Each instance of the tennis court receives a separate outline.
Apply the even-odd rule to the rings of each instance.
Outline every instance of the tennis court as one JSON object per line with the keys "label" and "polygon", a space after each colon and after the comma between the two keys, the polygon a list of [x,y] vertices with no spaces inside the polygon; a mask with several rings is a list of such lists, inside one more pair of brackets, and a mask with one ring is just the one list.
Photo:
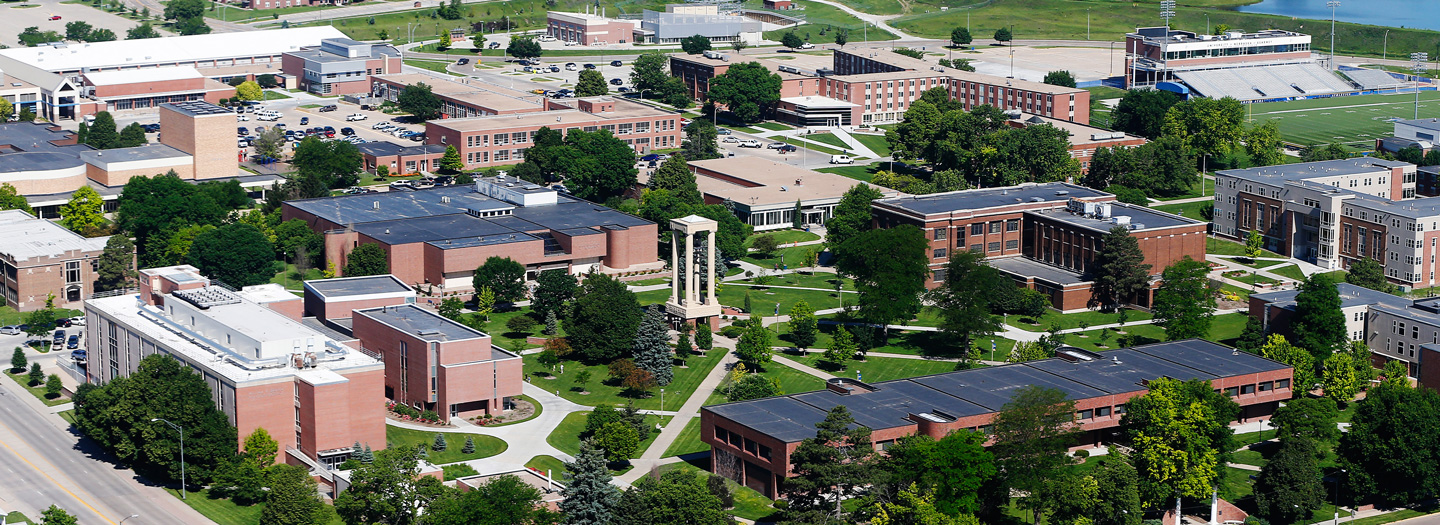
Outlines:
{"label": "tennis court", "polygon": [[[1303,145],[1338,143],[1357,149],[1372,149],[1376,139],[1392,135],[1394,128],[1392,122],[1397,119],[1412,119],[1415,114],[1415,95],[1413,91],[1409,93],[1386,95],[1341,96],[1331,98],[1251,104],[1247,109],[1251,122],[1262,123],[1267,120],[1275,120],[1285,141]],[[1421,118],[1440,118],[1440,92],[1425,91],[1420,94],[1419,114]]]}

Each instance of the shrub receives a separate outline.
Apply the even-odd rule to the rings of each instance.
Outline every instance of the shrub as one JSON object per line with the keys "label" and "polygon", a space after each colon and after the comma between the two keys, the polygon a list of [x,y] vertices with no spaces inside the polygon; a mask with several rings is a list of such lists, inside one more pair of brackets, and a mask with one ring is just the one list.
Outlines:
{"label": "shrub", "polygon": [[720,334],[729,338],[737,338],[744,332],[743,328],[737,325],[730,325],[720,329]]}
{"label": "shrub", "polygon": [[510,319],[506,322],[506,326],[510,331],[519,332],[531,332],[538,324],[535,320],[528,315],[518,315]]}
{"label": "shrub", "polygon": [[1090,451],[1081,449],[1073,453],[1074,457],[1083,459],[1090,457]]}
{"label": "shrub", "polygon": [[707,489],[721,501],[723,508],[734,508],[734,496],[724,478],[717,475],[712,475],[707,478]]}
{"label": "shrub", "polygon": [[445,481],[451,481],[459,478],[478,475],[478,472],[472,467],[464,463],[457,463],[442,466],[443,476]]}

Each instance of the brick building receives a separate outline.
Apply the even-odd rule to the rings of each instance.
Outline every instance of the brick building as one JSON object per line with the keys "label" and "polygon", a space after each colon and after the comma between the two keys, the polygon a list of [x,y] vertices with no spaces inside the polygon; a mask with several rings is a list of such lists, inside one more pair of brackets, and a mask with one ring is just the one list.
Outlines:
{"label": "brick building", "polygon": [[1287,63],[1313,63],[1310,35],[1283,30],[1273,29],[1250,33],[1239,31],[1229,31],[1221,35],[1205,35],[1162,27],[1148,27],[1126,34],[1125,45],[1125,61],[1127,86],[1154,85],[1158,82],[1175,80],[1177,72]]}
{"label": "brick building", "polygon": [[330,468],[348,458],[355,442],[377,449],[386,447],[383,400],[384,363],[299,322],[300,299],[272,284],[233,291],[210,281],[189,265],[141,270],[138,293],[85,300],[86,336],[90,349],[87,382],[101,383],[132,374],[143,357],[156,353],[173,357],[205,377],[217,406],[237,429],[240,441],[259,428],[265,428],[287,453],[286,461],[300,462],[296,453]]}
{"label": "brick building", "polygon": [[435,411],[445,421],[455,417],[468,418],[483,414],[500,415],[509,403],[509,398],[523,394],[524,375],[520,356],[493,346],[490,336],[412,304],[353,310],[353,335],[363,343],[363,350],[382,355],[386,367],[385,398],[423,410]]}
{"label": "brick building", "polygon": [[386,166],[390,174],[394,175],[415,173],[421,171],[435,172],[440,169],[440,161],[446,150],[445,146],[437,144],[424,144],[408,146],[386,141],[376,141],[356,145],[362,156],[363,169],[373,173],[378,166]]}
{"label": "brick building", "polygon": [[447,80],[428,75],[409,73],[397,73],[372,77],[372,95],[380,99],[394,102],[407,85],[425,83],[441,102],[440,112],[444,118],[454,118],[539,112],[547,109],[544,96],[477,82],[472,84],[468,79]]}
{"label": "brick building", "polygon": [[1021,386],[1036,385],[1060,390],[1076,403],[1079,445],[1096,446],[1112,441],[1128,401],[1147,392],[1146,382],[1163,377],[1179,380],[1203,380],[1241,405],[1241,421],[1271,414],[1279,402],[1292,398],[1292,370],[1289,366],[1206,341],[1192,339],[1096,353],[1067,347],[1050,359],[869,384],[844,378],[832,378],[823,390],[701,408],[701,441],[711,446],[712,471],[774,498],[789,475],[791,455],[804,439],[815,437],[815,427],[833,406],[846,406],[859,425],[870,428],[873,445],[880,451],[904,436],[923,434],[939,439],[958,429],[987,432],[994,417]]}
{"label": "brick building", "polygon": [[366,43],[347,38],[325,38],[320,41],[320,45],[284,53],[281,60],[283,73],[298,80],[299,88],[315,94],[334,95],[367,94],[371,92],[371,76],[401,72],[402,62],[399,51],[391,45]]}
{"label": "brick building", "polygon": [[416,302],[416,291],[391,274],[312,280],[304,282],[303,315],[324,322],[338,323],[341,327],[348,327],[349,323],[343,320],[352,319],[354,310],[411,304]]}
{"label": "brick building", "polygon": [[580,45],[596,45],[622,43],[633,40],[636,27],[635,22],[606,18],[603,13],[579,13],[551,11],[547,13],[546,34],[563,42],[574,42]]}
{"label": "brick building", "polygon": [[51,221],[37,218],[20,210],[0,210],[0,268],[4,268],[0,281],[0,292],[4,292],[0,304],[23,312],[42,308],[50,295],[54,295],[56,307],[78,308],[81,301],[93,293],[98,260],[109,237],[85,238]]}
{"label": "brick building", "polygon": [[221,99],[234,97],[235,87],[202,76],[195,68],[186,66],[158,69],[88,72],[83,77],[83,84],[98,104],[93,106],[93,111],[83,111],[81,115],[93,112],[152,108],[168,103],[199,101],[218,103]]}
{"label": "brick building", "polygon": [[[983,189],[876,200],[871,205],[876,224],[885,228],[907,223],[921,228],[930,240],[932,278],[926,286],[937,288],[946,278],[945,267],[952,252],[966,249],[984,253],[989,264],[1014,279],[1017,284],[1050,295],[1053,307],[1066,312],[1086,309],[1093,283],[1089,264],[1101,249],[1103,236],[1116,226],[1125,227],[1137,240],[1154,277],[1159,275],[1165,267],[1187,257],[1204,261],[1207,223],[1115,201],[1113,195],[1068,183],[1031,183],[1012,187]],[[1132,299],[1133,304],[1148,308],[1151,294],[1160,283],[1152,277],[1151,292]]]}
{"label": "brick building", "polygon": [[401,191],[288,201],[281,207],[284,220],[302,219],[325,238],[326,259],[343,269],[348,254],[362,243],[375,243],[386,251],[391,272],[405,284],[429,284],[437,294],[472,290],[473,271],[491,256],[508,257],[526,266],[529,280],[545,269],[563,269],[577,274],[593,270],[614,269],[645,269],[663,266],[657,259],[657,224],[545,188],[503,177],[478,180],[475,185],[451,186],[414,191]]}
{"label": "brick building", "polygon": [[1407,163],[1366,157],[1349,159],[1219,171],[1216,175],[1214,230],[1219,235],[1244,240],[1252,229],[1262,233],[1265,248],[1289,257],[1295,257],[1332,270],[1347,268],[1359,258],[1369,258],[1383,264],[1388,280],[1407,289],[1436,285],[1435,239],[1440,239],[1440,197],[1417,198],[1417,167]]}
{"label": "brick building", "polygon": [[593,131],[606,130],[632,147],[639,153],[647,153],[652,150],[679,147],[683,133],[679,125],[680,115],[626,100],[601,96],[584,98],[547,101],[549,111],[528,114],[434,120],[426,122],[426,144],[455,145],[468,169],[521,163],[534,135],[543,126],[566,134],[573,130]]}
{"label": "brick building", "polygon": [[813,171],[780,162],[753,156],[736,156],[723,158],[688,162],[690,169],[696,176],[697,186],[707,204],[721,204],[731,201],[735,213],[741,221],[751,225],[758,231],[792,227],[796,201],[801,204],[802,224],[823,224],[833,216],[834,209],[847,190],[858,184],[868,185],[886,197],[895,197],[900,194],[895,190],[858,181],[841,175]]}

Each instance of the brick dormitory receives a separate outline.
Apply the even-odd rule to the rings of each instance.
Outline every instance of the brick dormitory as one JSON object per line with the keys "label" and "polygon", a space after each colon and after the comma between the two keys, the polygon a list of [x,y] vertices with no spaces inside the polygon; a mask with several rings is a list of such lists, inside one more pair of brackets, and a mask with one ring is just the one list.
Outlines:
{"label": "brick dormitory", "polygon": [[1020,387],[1034,385],[1061,390],[1075,403],[1079,446],[1109,443],[1130,399],[1147,393],[1146,383],[1159,378],[1208,380],[1213,388],[1233,398],[1241,407],[1241,420],[1270,414],[1280,402],[1291,398],[1292,370],[1289,366],[1207,341],[1193,339],[1099,352],[1062,347],[1056,358],[868,384],[843,378],[830,379],[825,390],[703,407],[701,411],[701,439],[711,447],[712,471],[774,498],[789,473],[790,456],[804,439],[815,437],[816,427],[833,407],[845,405],[858,424],[871,429],[874,447],[882,450],[903,436],[923,434],[939,439],[953,431],[964,429],[987,432],[994,417]]}

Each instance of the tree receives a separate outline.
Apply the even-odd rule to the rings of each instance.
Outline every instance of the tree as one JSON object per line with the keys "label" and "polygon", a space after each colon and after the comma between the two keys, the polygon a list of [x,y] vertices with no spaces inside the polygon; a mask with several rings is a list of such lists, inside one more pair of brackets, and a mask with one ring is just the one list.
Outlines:
{"label": "tree", "polygon": [[134,263],[135,246],[129,237],[122,235],[113,235],[107,241],[105,247],[97,262],[96,273],[96,291],[107,291],[127,288],[138,276]]}
{"label": "tree", "polygon": [[586,357],[594,362],[607,362],[628,353],[632,343],[630,335],[636,333],[641,320],[642,314],[634,293],[629,291],[626,285],[604,274],[592,274],[585,279],[574,303],[571,314],[563,323],[570,343]]}
{"label": "tree", "polygon": [[1006,362],[1018,363],[1046,359],[1053,357],[1053,353],[1048,346],[1039,342],[1031,342],[1021,341],[1015,343],[1012,347],[1009,354],[1006,358]]}
{"label": "tree", "polygon": [[800,37],[793,31],[787,31],[782,37],[780,41],[782,45],[793,50],[801,47],[805,44],[805,40]]}
{"label": "tree", "polygon": [[57,42],[63,39],[61,35],[54,31],[47,31],[41,32],[37,26],[26,27],[17,37],[17,40],[29,47],[33,47],[44,44],[48,42]]}
{"label": "tree", "polygon": [[[297,264],[309,266],[315,261],[300,259],[307,258],[317,259],[323,254],[324,246],[323,237],[312,230],[304,220],[298,219],[290,219],[274,226],[272,230],[274,235],[274,247],[277,255],[286,260],[291,260]],[[258,214],[251,213],[245,216],[253,216]]]}
{"label": "tree", "polygon": [[139,123],[131,123],[121,130],[116,143],[118,148],[131,148],[145,145],[148,141],[144,130]]}
{"label": "tree", "polygon": [[60,207],[61,219],[60,224],[74,232],[81,233],[101,229],[109,223],[104,216],[104,203],[100,195],[92,188],[88,186],[82,186],[72,193],[71,199],[65,204]]}
{"label": "tree", "polygon": [[644,90],[657,93],[671,77],[668,72],[668,56],[658,52],[643,53],[633,61],[630,77],[632,88],[639,90]]}
{"label": "tree", "polygon": [[507,302],[516,302],[524,299],[526,294],[525,279],[525,266],[508,257],[490,256],[482,265],[475,270],[472,279],[473,289],[489,288],[494,292],[497,300]]}
{"label": "tree", "polygon": [[1199,152],[1214,156],[1221,155],[1235,148],[1244,137],[1245,110],[1243,105],[1236,99],[1226,97],[1221,99],[1205,98],[1193,98],[1174,105],[1167,111],[1162,129],[1163,134],[1180,138]]}
{"label": "tree", "polygon": [[438,118],[440,114],[441,101],[432,91],[431,87],[424,83],[416,83],[405,87],[396,97],[396,105],[403,111],[422,121]]}
{"label": "tree", "polygon": [[706,480],[711,476],[692,471],[675,469],[656,476],[646,476],[635,482],[621,497],[619,507],[625,511],[615,516],[614,525],[647,525],[665,523],[705,525],[729,525],[734,522],[725,510],[721,498],[709,490]]}
{"label": "tree", "polygon": [[[181,35],[190,35],[207,34],[211,32],[211,28],[205,23],[203,17],[195,17],[177,20],[177,22],[173,25],[173,29]],[[287,21],[282,21],[282,26],[289,23]]]}
{"label": "tree", "polygon": [[596,431],[593,437],[594,445],[604,451],[607,460],[613,463],[625,462],[638,450],[640,439],[634,428],[624,422],[609,422]]}
{"label": "tree", "polygon": [[239,288],[267,282],[275,275],[274,260],[274,248],[261,231],[248,224],[236,223],[221,226],[198,235],[189,251],[188,263],[196,267],[202,274]]}
{"label": "tree", "polygon": [[781,77],[757,62],[747,62],[732,65],[724,74],[714,77],[710,82],[708,96],[714,102],[726,105],[737,118],[747,123],[760,122],[779,101],[781,82]]}
{"label": "tree", "polygon": [[180,480],[181,468],[178,452],[179,435],[163,423],[151,421],[157,418],[166,419],[184,428],[186,473],[189,483],[203,484],[212,479],[217,469],[235,454],[237,439],[235,428],[229,425],[227,416],[217,409],[210,389],[201,375],[179,361],[164,354],[151,354],[142,359],[133,373],[99,385],[87,384],[78,388],[74,397],[76,425],[80,432],[142,475],[167,482]]}
{"label": "tree", "polygon": [[1166,268],[1162,273],[1162,283],[1155,296],[1154,309],[1156,323],[1166,329],[1166,339],[1173,341],[1184,339],[1206,337],[1209,333],[1212,317],[1217,307],[1215,297],[1210,288],[1208,274],[1210,270],[1208,263],[1187,257]]}
{"label": "tree", "polygon": [[540,57],[543,51],[539,43],[534,38],[528,37],[521,37],[517,38],[512,38],[506,49],[506,53],[511,56],[522,59],[530,59]]}
{"label": "tree", "polygon": [[718,147],[718,133],[714,124],[709,120],[697,119],[684,129],[686,139],[682,142],[683,160],[691,160],[695,161],[713,159],[722,157]]}
{"label": "tree", "polygon": [[245,81],[236,87],[236,94],[239,99],[247,101],[261,100],[264,95],[263,91],[257,82],[253,81]]}
{"label": "tree", "polygon": [[1160,136],[1167,112],[1173,106],[1181,101],[1180,97],[1173,92],[1161,90],[1141,90],[1131,89],[1123,96],[1112,114],[1111,124],[1116,130],[1152,139]]}
{"label": "tree", "polygon": [[690,95],[689,89],[681,79],[677,77],[670,77],[661,87],[659,91],[661,100],[665,103],[679,109],[690,108],[693,104],[693,100]]}
{"label": "tree", "polygon": [[665,160],[658,169],[653,172],[646,184],[648,190],[664,190],[670,192],[681,204],[693,206],[703,204],[703,198],[699,192],[695,174],[688,169],[688,156],[677,155]]}
{"label": "tree", "polygon": [[86,22],[80,21],[73,21],[65,24],[65,36],[67,40],[79,42],[87,40],[92,30],[92,26]]}
{"label": "tree", "polygon": [[419,523],[422,512],[430,503],[444,493],[444,487],[439,479],[427,476],[418,476],[420,470],[418,452],[414,447],[402,446],[377,452],[373,461],[362,465],[351,471],[351,486],[337,497],[334,504],[335,510],[346,524],[362,524],[414,525]]}
{"label": "tree", "polygon": [[329,509],[319,497],[317,483],[309,474],[307,470],[296,466],[281,464],[268,469],[267,484],[269,488],[266,498],[266,506],[261,512],[261,523],[280,525],[318,525],[326,522],[329,515]]}
{"label": "tree", "polygon": [[574,299],[578,284],[576,278],[564,269],[554,269],[541,272],[537,279],[537,286],[532,296],[531,309],[538,315],[548,320],[551,316],[560,317],[566,317],[566,304]]}
{"label": "tree", "polygon": [[1008,43],[1013,39],[1013,35],[1010,29],[1005,27],[1001,27],[994,32],[993,39],[998,42]]}
{"label": "tree", "polygon": [[754,318],[745,324],[744,330],[736,346],[736,353],[740,361],[747,363],[750,369],[761,369],[762,365],[770,362],[773,354],[771,332],[765,328],[758,318]]}
{"label": "tree", "polygon": [[1400,387],[1409,387],[1409,368],[1406,362],[1398,360],[1388,360],[1379,374],[1382,376],[1382,384]]}
{"label": "tree", "polygon": [[1073,88],[1076,87],[1076,82],[1072,74],[1067,70],[1052,71],[1046,74],[1043,80],[1044,84]]}
{"label": "tree", "polygon": [[34,387],[38,386],[43,383],[45,376],[39,363],[31,363],[31,367],[27,375],[27,386]]}
{"label": "tree", "polygon": [[812,308],[803,299],[796,302],[791,308],[789,325],[791,340],[802,352],[815,344],[818,333],[818,321]]}
{"label": "tree", "polygon": [[1440,448],[1432,429],[1440,424],[1440,397],[1431,389],[1417,389],[1391,384],[1382,384],[1368,391],[1365,401],[1357,404],[1349,429],[1341,436],[1337,450],[1339,467],[1347,470],[1349,487],[1358,502],[1372,497],[1382,503],[1401,504],[1430,499],[1440,485],[1440,463],[1431,460]]}
{"label": "tree", "polygon": [[712,49],[712,44],[709,38],[702,35],[697,34],[692,36],[683,38],[680,42],[682,50],[689,55],[697,55]]}
{"label": "tree", "polygon": [[1367,258],[1360,258],[1351,264],[1349,270],[1345,277],[1345,282],[1386,293],[1394,293],[1396,287],[1390,283],[1385,276],[1383,266],[1375,260]]}
{"label": "tree", "polygon": [[1303,392],[1309,391],[1315,383],[1315,361],[1312,353],[1289,343],[1283,335],[1273,334],[1268,337],[1266,343],[1258,350],[1261,356],[1294,367],[1293,378],[1296,388]]}
{"label": "tree", "polygon": [[388,274],[389,270],[388,254],[377,243],[365,243],[352,250],[346,258],[346,263],[343,270],[343,275],[349,277]]}
{"label": "tree", "polygon": [[564,146],[557,156],[557,164],[563,166],[562,173],[567,180],[567,186],[576,197],[597,202],[603,202],[613,197],[618,197],[637,183],[636,155],[633,147],[613,135],[607,129],[593,132],[573,131],[564,136]]}
{"label": "tree", "polygon": [[358,180],[358,175],[362,168],[362,158],[356,145],[346,141],[322,141],[318,137],[312,136],[304,139],[295,148],[291,164],[296,170],[300,183],[302,196],[308,198],[328,196],[330,189],[353,186]]}
{"label": "tree", "polygon": [[726,399],[730,402],[736,402],[778,396],[784,394],[777,378],[768,378],[758,374],[751,373],[743,375],[738,381],[731,382],[726,389]]}
{"label": "tree", "polygon": [[137,26],[128,30],[126,34],[126,40],[132,40],[158,38],[161,36],[148,21],[144,21]]}
{"label": "tree", "polygon": [[974,514],[981,510],[980,491],[999,474],[994,457],[984,446],[987,436],[979,432],[960,430],[950,433],[938,441],[925,434],[903,437],[886,451],[887,458],[881,462],[880,470],[891,473],[891,479],[887,482],[896,488],[914,485],[934,493],[936,508],[948,515]]}
{"label": "tree", "polygon": [[713,334],[708,324],[702,323],[698,325],[695,338],[696,345],[699,349],[707,351],[713,349]]}
{"label": "tree", "polygon": [[199,17],[203,17],[206,6],[201,0],[180,0],[180,1],[167,3],[163,16],[165,20],[174,20]]}
{"label": "tree", "polygon": [[558,523],[560,516],[546,507],[541,490],[529,485],[516,476],[509,474],[496,477],[466,492],[448,490],[432,502],[420,520],[422,525],[549,525]]}
{"label": "tree", "polygon": [[1335,401],[1327,397],[1316,398],[1301,396],[1286,402],[1285,405],[1276,409],[1270,423],[1279,428],[1277,435],[1282,441],[1293,440],[1305,440],[1320,445],[1334,444],[1341,435],[1336,423],[1339,414]]}
{"label": "tree", "polygon": [[[15,113],[14,109],[14,105],[7,100],[0,99],[0,113],[0,123],[7,122],[13,118]],[[88,125],[82,122],[78,129],[79,133],[79,137],[78,143],[84,143],[84,134],[88,133]]]}
{"label": "tree", "polygon": [[41,525],[77,525],[78,520],[63,509],[53,504],[41,513]]}
{"label": "tree", "polygon": [[631,351],[633,361],[637,367],[650,372],[657,385],[667,386],[673,379],[673,356],[669,342],[668,323],[663,309],[657,306],[647,308],[634,336]]}
{"label": "tree", "polygon": [[1264,239],[1262,235],[1258,230],[1253,229],[1248,232],[1245,244],[1245,253],[1246,257],[1252,260],[1260,256],[1263,251],[1264,243]]}
{"label": "tree", "polygon": [[[1027,491],[1037,495],[1046,480],[1058,476],[1071,462],[1066,450],[1072,441],[1075,428],[1075,404],[1061,390],[1031,385],[1016,390],[992,421],[992,452],[995,456],[1001,479],[999,485],[1014,490]],[[1036,498],[1027,498],[1020,506],[1033,509],[1040,507]]]}
{"label": "tree", "polygon": [[1280,149],[1281,139],[1277,121],[1269,120],[1262,124],[1253,126],[1245,136],[1245,150],[1250,157],[1252,166],[1268,166],[1283,163],[1284,156]]}
{"label": "tree", "polygon": [[929,274],[929,242],[919,228],[907,224],[888,229],[866,231],[847,240],[836,250],[836,270],[853,278],[859,295],[859,313],[862,318],[884,325],[913,318],[921,309],[925,282]]}
{"label": "tree", "polygon": [[1227,396],[1213,390],[1208,382],[1199,380],[1181,381],[1162,377],[1148,382],[1148,393],[1130,400],[1121,421],[1122,432],[1134,451],[1132,458],[1139,476],[1141,499],[1148,508],[1162,507],[1174,497],[1206,497],[1216,485],[1220,469],[1228,460],[1233,432],[1229,425],[1239,414],[1239,406]]}
{"label": "tree", "polygon": [[448,32],[443,32],[440,36],[439,41],[437,44],[437,49],[442,50],[446,50],[452,46],[452,41],[450,37]]}
{"label": "tree", "polygon": [[816,424],[816,437],[804,439],[790,456],[791,470],[796,476],[787,479],[780,489],[790,502],[790,509],[801,512],[830,512],[832,497],[836,508],[839,500],[854,495],[871,480],[874,452],[870,437],[870,429],[856,424],[848,409],[842,404],[829,410],[824,420]]}
{"label": "tree", "polygon": [[107,111],[101,111],[95,115],[95,119],[89,126],[89,131],[86,144],[99,149],[111,149],[119,147],[119,136],[113,116]]}
{"label": "tree", "polygon": [[609,88],[603,75],[598,70],[586,69],[580,72],[575,87],[575,92],[576,96],[581,97],[598,96],[608,94]]}
{"label": "tree", "polygon": [[922,524],[927,525],[979,525],[980,522],[970,515],[953,516],[937,510],[936,497],[931,491],[920,491],[914,483],[898,492],[894,502],[875,503],[873,508],[874,518],[869,522],[876,525]]}
{"label": "tree", "polygon": [[561,493],[564,498],[559,504],[559,509],[565,516],[565,524],[570,525],[608,525],[612,523],[615,510],[621,499],[620,489],[611,484],[612,477],[605,460],[605,451],[597,449],[594,443],[589,440],[582,440],[579,452],[573,461],[564,464],[568,479]]}
{"label": "tree", "polygon": [[1102,245],[1090,267],[1095,282],[1090,303],[1106,309],[1113,309],[1124,303],[1133,301],[1136,296],[1149,287],[1149,276],[1151,265],[1143,263],[1145,258],[1137,241],[1124,226],[1114,226],[1101,240]]}
{"label": "tree", "polygon": [[1351,354],[1338,351],[1323,361],[1322,383],[1326,396],[1339,404],[1346,404],[1352,401],[1358,392],[1360,387]]}
{"label": "tree", "polygon": [[278,159],[282,155],[284,146],[287,141],[283,132],[279,127],[271,127],[260,133],[257,137],[253,144],[257,156],[268,157],[274,159]]}
{"label": "tree", "polygon": [[848,42],[848,29],[845,28],[835,29],[834,43],[839,46],[843,49]]}
{"label": "tree", "polygon": [[1004,297],[1005,293],[1016,293],[1014,283],[1005,278],[994,268],[983,263],[984,253],[967,250],[960,250],[951,254],[941,286],[929,293],[929,299],[939,308],[943,320],[940,329],[956,339],[956,347],[968,349],[975,338],[991,335],[1001,328],[1001,323],[990,314],[997,297]]}
{"label": "tree", "polygon": [[968,29],[962,26],[958,26],[952,30],[950,38],[952,45],[958,47],[968,45],[972,42],[972,37]]}
{"label": "tree", "polygon": [[464,161],[453,144],[448,144],[441,159],[441,170],[446,173],[457,173],[464,170]]}
{"label": "tree", "polygon": [[12,354],[11,365],[11,374],[26,370],[28,366],[28,361],[22,347],[17,346]]}
{"label": "tree", "polygon": [[1306,279],[1300,286],[1300,291],[1295,297],[1295,316],[1291,327],[1296,339],[1296,345],[1309,351],[1314,357],[1314,363],[1323,362],[1333,351],[1341,349],[1349,338],[1345,315],[1341,310],[1341,302],[1338,291],[1331,277],[1322,273],[1317,273]]}
{"label": "tree", "polygon": [[1323,475],[1317,463],[1317,452],[1313,443],[1304,439],[1281,440],[1280,448],[1260,472],[1255,481],[1255,503],[1260,515],[1276,523],[1291,523],[1303,518],[1307,518],[1324,503],[1325,491]]}
{"label": "tree", "polygon": [[1139,494],[1139,477],[1130,459],[1119,450],[1112,448],[1094,472],[1096,484],[1104,490],[1099,490],[1099,496],[1092,510],[1092,520],[1097,525],[1140,525],[1143,514],[1143,508]]}
{"label": "tree", "polygon": [[106,28],[103,28],[92,31],[88,36],[87,42],[105,42],[117,40],[117,35],[111,30]]}
{"label": "tree", "polygon": [[28,214],[35,215],[24,196],[19,195],[17,190],[14,186],[7,183],[0,183],[0,210],[12,210],[10,209],[22,210]]}
{"label": "tree", "polygon": [[751,248],[757,253],[767,255],[771,254],[779,247],[774,235],[767,235],[756,236],[751,242]]}

